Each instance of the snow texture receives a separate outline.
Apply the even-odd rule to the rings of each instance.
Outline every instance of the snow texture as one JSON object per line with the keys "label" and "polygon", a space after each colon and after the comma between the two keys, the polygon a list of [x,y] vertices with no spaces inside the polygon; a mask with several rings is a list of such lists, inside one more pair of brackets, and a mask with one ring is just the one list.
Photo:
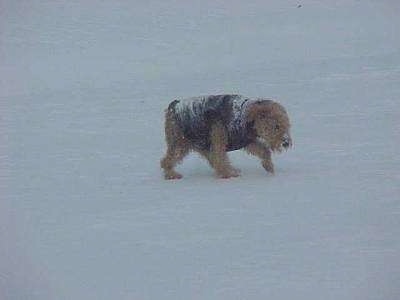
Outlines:
{"label": "snow texture", "polygon": [[[127,1],[1,0],[0,9],[0,299],[289,299],[400,300],[400,34],[400,2],[396,0],[372,0],[302,1],[280,0]],[[172,99],[208,94],[240,94],[252,97],[270,97],[285,105],[291,118],[294,149],[274,157],[276,175],[267,174],[256,159],[240,151],[230,153],[233,165],[243,170],[240,178],[227,180],[216,179],[206,162],[193,153],[178,169],[185,177],[179,181],[164,181],[159,166],[165,147],[163,127],[164,110]]]}

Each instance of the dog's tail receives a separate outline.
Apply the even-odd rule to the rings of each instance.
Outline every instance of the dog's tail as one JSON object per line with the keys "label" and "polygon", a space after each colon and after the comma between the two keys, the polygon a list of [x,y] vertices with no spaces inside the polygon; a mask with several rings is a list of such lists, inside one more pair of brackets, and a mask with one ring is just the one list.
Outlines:
{"label": "dog's tail", "polygon": [[169,104],[167,109],[165,109],[165,118],[166,120],[169,119],[172,121],[175,119],[176,113],[175,108],[176,106],[179,102],[179,100],[174,100]]}
{"label": "dog's tail", "polygon": [[171,102],[168,107],[166,111],[167,112],[173,112],[175,111],[175,107],[177,104],[178,102],[179,104],[179,100],[175,100]]}

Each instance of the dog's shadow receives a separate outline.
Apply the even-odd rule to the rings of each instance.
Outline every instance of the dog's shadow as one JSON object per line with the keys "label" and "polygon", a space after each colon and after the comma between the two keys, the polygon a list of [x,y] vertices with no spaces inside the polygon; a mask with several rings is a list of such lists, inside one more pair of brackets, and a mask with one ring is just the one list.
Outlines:
{"label": "dog's shadow", "polygon": [[199,180],[216,181],[214,180],[223,181],[245,181],[243,180],[256,181],[262,179],[266,180],[281,176],[283,174],[288,171],[277,166],[274,174],[267,172],[260,163],[260,161],[242,152],[241,151],[229,153],[233,167],[234,167],[240,170],[240,176],[223,179],[216,176],[215,172],[211,167],[206,160],[196,153],[191,153],[184,162],[177,167],[177,171],[183,175],[182,180],[194,179]]}

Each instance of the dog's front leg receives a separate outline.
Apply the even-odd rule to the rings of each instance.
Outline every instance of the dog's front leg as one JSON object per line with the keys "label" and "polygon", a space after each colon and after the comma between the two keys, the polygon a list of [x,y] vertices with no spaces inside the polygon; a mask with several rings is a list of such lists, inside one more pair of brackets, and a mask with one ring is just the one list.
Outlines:
{"label": "dog's front leg", "polygon": [[209,162],[211,166],[216,170],[217,176],[221,178],[225,178],[236,177],[240,175],[239,170],[233,168],[230,163],[226,150],[228,140],[227,135],[226,129],[221,123],[217,122],[211,126],[210,138],[211,144],[209,153],[205,155]]}
{"label": "dog's front leg", "polygon": [[246,147],[246,151],[250,154],[254,155],[258,157],[262,160],[262,165],[267,172],[274,173],[274,166],[272,162],[271,154],[271,150],[266,146],[260,142],[259,141],[255,141]]}

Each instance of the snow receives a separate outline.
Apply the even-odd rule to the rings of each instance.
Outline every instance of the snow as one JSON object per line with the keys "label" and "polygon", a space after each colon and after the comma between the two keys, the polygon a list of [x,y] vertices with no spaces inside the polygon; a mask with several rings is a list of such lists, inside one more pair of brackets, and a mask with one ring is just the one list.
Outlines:
{"label": "snow", "polygon": [[[292,0],[250,1],[94,1],[22,1],[2,0],[0,12],[0,299],[380,299],[399,299],[400,291],[400,122],[400,35],[399,2],[394,0],[374,1],[339,0],[335,1]],[[242,169],[242,177],[230,180],[217,180],[206,162],[193,154],[178,169],[185,177],[179,181],[163,181],[158,159],[164,154],[163,111],[174,98],[234,92],[251,97],[270,97],[285,105],[291,118],[294,149],[273,157],[277,174],[267,175],[257,160],[240,151],[230,154],[234,166]]]}
{"label": "snow", "polygon": [[178,116],[179,115],[183,114],[186,110],[191,116],[191,118],[195,118],[194,105],[197,103],[204,103],[204,100],[205,102],[207,96],[195,96],[197,97],[192,97],[181,99],[173,99],[178,101],[174,106],[174,110]]}

